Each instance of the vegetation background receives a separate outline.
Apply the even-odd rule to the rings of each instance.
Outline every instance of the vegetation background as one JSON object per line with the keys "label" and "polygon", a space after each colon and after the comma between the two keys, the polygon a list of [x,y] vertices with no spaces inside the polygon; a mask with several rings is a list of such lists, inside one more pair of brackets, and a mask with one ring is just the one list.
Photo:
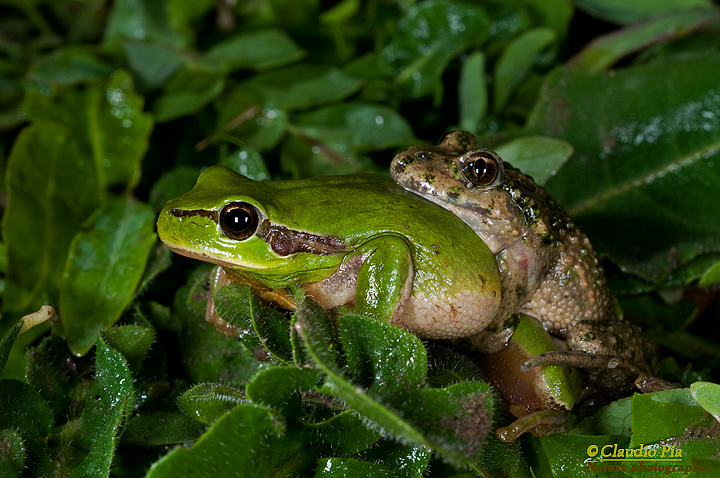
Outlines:
{"label": "vegetation background", "polygon": [[[720,7],[710,0],[394,0],[250,0],[241,2],[200,0],[0,0],[0,160],[3,164],[0,353],[0,477],[318,476],[583,476],[588,447],[607,444],[660,451],[667,445],[682,449],[682,464],[720,467],[720,385],[720,304]],[[601,409],[567,433],[500,444],[475,410],[491,413],[495,427],[508,419],[474,364],[463,352],[418,340],[400,330],[348,315],[334,333],[323,313],[306,305],[292,319],[263,305],[245,288],[225,289],[215,298],[245,335],[230,341],[204,323],[208,266],[171,255],[157,240],[153,225],[164,202],[190,189],[202,168],[221,162],[257,180],[372,171],[385,174],[393,153],[411,144],[431,143],[455,128],[467,129],[545,186],[586,232],[605,259],[606,270],[626,318],[640,324],[662,347],[662,376],[678,384],[679,390],[622,399]],[[47,303],[60,314],[20,334],[22,318]]]}

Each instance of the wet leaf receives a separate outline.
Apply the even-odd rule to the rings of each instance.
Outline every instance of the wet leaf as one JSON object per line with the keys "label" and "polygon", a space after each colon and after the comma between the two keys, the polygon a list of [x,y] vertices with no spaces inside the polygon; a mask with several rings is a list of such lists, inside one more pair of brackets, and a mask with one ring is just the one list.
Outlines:
{"label": "wet leaf", "polygon": [[60,293],[60,311],[70,347],[77,354],[85,354],[94,344],[97,331],[112,325],[126,308],[142,276],[150,250],[155,241],[154,227],[155,215],[148,206],[137,202],[117,200],[106,204],[84,223],[82,231],[73,239]]}
{"label": "wet leaf", "polygon": [[479,46],[488,38],[489,20],[482,9],[471,4],[445,0],[430,0],[411,7],[397,25],[396,33],[380,55],[381,63],[390,71],[394,71],[395,83],[411,97],[433,96],[436,104],[441,100],[443,92],[442,84],[440,78],[450,60],[470,46]]}
{"label": "wet leaf", "polygon": [[137,325],[121,325],[123,326],[112,327],[100,332],[106,343],[120,352],[124,356],[128,363],[128,367],[133,375],[137,375],[142,363],[154,341],[155,337],[152,329]]}
{"label": "wet leaf", "polygon": [[240,391],[232,387],[225,386],[214,384],[201,384],[193,387],[182,395],[178,402],[179,406],[190,416],[200,422],[210,425],[214,423],[222,416],[236,407],[239,403],[246,403],[245,395]]}
{"label": "wet leaf", "polygon": [[244,476],[262,478],[270,476],[279,463],[293,448],[281,440],[280,431],[273,422],[268,411],[255,405],[240,404],[233,411],[220,418],[202,438],[191,448],[177,447],[153,465],[147,474],[147,478],[163,478],[171,476],[186,476],[216,478],[236,475],[238,470],[243,470]]}
{"label": "wet leaf", "polygon": [[711,199],[720,184],[720,124],[720,99],[714,79],[720,72],[720,56],[713,54],[679,58],[621,70],[613,74],[590,74],[561,69],[549,75],[542,99],[528,121],[532,130],[568,141],[575,149],[575,154],[556,175],[548,180],[547,189],[583,228],[598,249],[622,267],[649,280],[662,281],[677,267],[690,261],[699,254],[720,250],[720,223],[710,220],[720,214],[719,203]]}
{"label": "wet leaf", "polygon": [[79,478],[90,476],[107,476],[110,471],[113,456],[123,430],[132,410],[134,395],[132,379],[125,360],[117,350],[106,345],[105,341],[100,336],[97,341],[96,358],[96,375],[88,391],[84,409],[77,425],[74,446],[89,450],[78,466],[74,467],[70,476]]}
{"label": "wet leaf", "polygon": [[[491,428],[492,396],[489,385],[482,382],[461,382],[442,389],[420,388],[425,379],[427,363],[424,347],[417,338],[393,326],[365,317],[347,315],[343,317],[340,328],[347,361],[355,380],[350,380],[336,364],[323,338],[325,319],[322,312],[301,307],[297,311],[296,327],[311,357],[325,372],[328,380],[323,391],[342,399],[352,408],[370,420],[380,429],[397,437],[435,450],[454,463],[466,464],[476,459]],[[414,356],[411,360],[406,354]]]}

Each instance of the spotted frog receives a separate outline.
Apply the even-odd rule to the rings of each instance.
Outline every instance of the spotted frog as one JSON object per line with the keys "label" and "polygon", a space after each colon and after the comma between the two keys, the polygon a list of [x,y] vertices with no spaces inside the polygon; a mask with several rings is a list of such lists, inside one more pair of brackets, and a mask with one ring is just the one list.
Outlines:
{"label": "spotted frog", "polygon": [[[396,155],[391,166],[391,175],[398,184],[450,211],[471,227],[495,255],[500,274],[502,296],[499,311],[487,328],[466,341],[471,350],[490,357],[489,373],[494,380],[507,383],[508,392],[499,386],[507,398],[515,401],[513,413],[520,416],[542,408],[572,408],[572,403],[558,399],[557,394],[547,390],[530,399],[516,386],[524,377],[515,370],[565,366],[583,369],[595,386],[585,386],[584,395],[589,397],[599,387],[605,390],[628,390],[636,379],[653,373],[656,362],[655,346],[641,335],[638,327],[619,320],[599,260],[588,239],[549,194],[531,178],[502,160],[495,152],[478,147],[475,137],[468,132],[458,131],[447,135],[438,146],[416,146]],[[519,326],[531,344],[538,341],[536,328],[549,333],[555,345],[548,352],[537,355],[527,352],[518,360],[518,352],[527,348],[512,342]],[[541,327],[522,325],[528,320],[536,321]]]}

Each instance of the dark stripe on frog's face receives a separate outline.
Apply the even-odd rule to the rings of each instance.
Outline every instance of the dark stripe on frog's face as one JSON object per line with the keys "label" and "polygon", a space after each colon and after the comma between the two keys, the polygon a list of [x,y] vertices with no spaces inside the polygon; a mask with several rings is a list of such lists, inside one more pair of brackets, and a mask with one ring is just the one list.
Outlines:
{"label": "dark stripe on frog's face", "polygon": [[[335,236],[324,236],[290,229],[284,226],[274,225],[265,219],[254,234],[254,235],[266,241],[275,253],[282,256],[287,256],[302,252],[320,255],[328,255],[347,251],[347,245]],[[177,218],[196,216],[208,218],[217,224],[219,215],[218,211],[202,209],[191,210],[173,209],[170,213]]]}
{"label": "dark stripe on frog's face", "polygon": [[270,245],[274,252],[282,256],[287,256],[293,254],[302,252],[320,255],[327,255],[346,252],[347,250],[345,243],[335,236],[324,236],[290,229],[284,226],[275,225],[265,220],[257,230],[256,235],[264,240]]}

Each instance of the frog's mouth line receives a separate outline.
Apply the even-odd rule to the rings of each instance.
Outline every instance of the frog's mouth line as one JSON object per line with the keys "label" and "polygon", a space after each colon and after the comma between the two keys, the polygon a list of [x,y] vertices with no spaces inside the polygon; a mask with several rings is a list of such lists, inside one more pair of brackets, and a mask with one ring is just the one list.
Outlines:
{"label": "frog's mouth line", "polygon": [[[204,262],[208,262],[224,267],[231,268],[235,268],[239,265],[229,262],[206,255],[207,254],[193,252],[186,250],[170,245],[166,243],[167,247],[172,251],[177,254]],[[248,268],[252,269],[252,267],[244,266],[242,268]]]}

